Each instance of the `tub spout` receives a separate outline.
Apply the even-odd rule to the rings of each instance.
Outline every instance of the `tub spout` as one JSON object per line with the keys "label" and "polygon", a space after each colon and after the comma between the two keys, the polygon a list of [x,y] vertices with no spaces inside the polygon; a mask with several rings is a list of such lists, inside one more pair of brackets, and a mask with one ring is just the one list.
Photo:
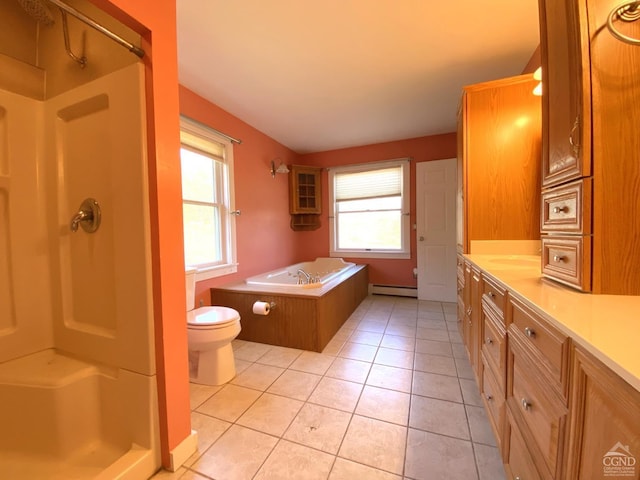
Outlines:
{"label": "tub spout", "polygon": [[[311,278],[310,274],[309,274],[302,269],[298,269],[297,273],[298,277],[298,284],[309,284],[311,279]],[[302,273],[303,277],[300,277]]]}
{"label": "tub spout", "polygon": [[80,222],[84,221],[88,221],[92,220],[93,216],[91,211],[80,210],[71,218],[70,228],[72,232],[77,232]]}

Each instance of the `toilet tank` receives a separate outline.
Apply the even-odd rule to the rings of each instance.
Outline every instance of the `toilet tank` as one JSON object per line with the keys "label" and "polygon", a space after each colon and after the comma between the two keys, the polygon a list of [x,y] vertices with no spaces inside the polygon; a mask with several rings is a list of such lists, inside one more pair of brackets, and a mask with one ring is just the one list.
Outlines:
{"label": "toilet tank", "polygon": [[197,269],[192,267],[185,267],[186,285],[186,301],[187,311],[193,310],[195,306],[195,293],[196,275]]}

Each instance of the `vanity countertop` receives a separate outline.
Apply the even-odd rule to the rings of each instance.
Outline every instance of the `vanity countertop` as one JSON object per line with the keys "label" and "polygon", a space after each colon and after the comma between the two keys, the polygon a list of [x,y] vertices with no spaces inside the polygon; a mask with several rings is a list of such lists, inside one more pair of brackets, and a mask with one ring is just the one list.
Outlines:
{"label": "vanity countertop", "polygon": [[469,254],[463,256],[506,287],[510,294],[528,304],[543,317],[600,360],[640,392],[640,296],[600,295],[582,293],[543,277],[540,272],[540,257],[532,255],[489,255]]}

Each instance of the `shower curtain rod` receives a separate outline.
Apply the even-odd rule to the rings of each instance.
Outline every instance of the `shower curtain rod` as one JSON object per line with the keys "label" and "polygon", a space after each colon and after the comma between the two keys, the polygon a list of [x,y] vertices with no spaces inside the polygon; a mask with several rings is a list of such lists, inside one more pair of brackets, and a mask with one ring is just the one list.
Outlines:
{"label": "shower curtain rod", "polygon": [[145,54],[144,50],[132,44],[113,32],[106,28],[72,7],[59,0],[48,0],[48,1],[95,29],[107,36],[139,57],[143,58]]}

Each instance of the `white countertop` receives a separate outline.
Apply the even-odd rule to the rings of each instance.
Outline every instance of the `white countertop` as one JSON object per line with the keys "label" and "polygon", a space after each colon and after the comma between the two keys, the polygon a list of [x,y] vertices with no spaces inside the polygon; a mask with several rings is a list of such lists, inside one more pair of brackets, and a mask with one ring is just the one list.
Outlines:
{"label": "white countertop", "polygon": [[540,276],[540,257],[531,255],[487,255],[469,254],[466,258],[505,286],[512,295],[526,302],[544,318],[591,353],[619,375],[640,392],[640,296],[600,295],[582,293]]}

